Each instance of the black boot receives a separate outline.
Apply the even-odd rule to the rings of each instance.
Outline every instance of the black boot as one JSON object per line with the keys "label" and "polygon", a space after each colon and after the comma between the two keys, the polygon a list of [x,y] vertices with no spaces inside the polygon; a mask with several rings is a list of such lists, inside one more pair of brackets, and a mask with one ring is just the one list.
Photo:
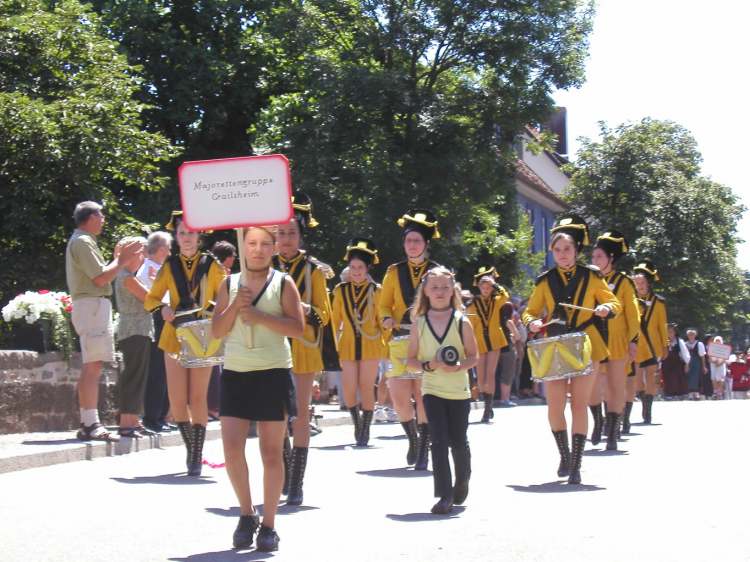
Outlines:
{"label": "black boot", "polygon": [[307,463],[308,451],[308,447],[294,447],[292,451],[291,458],[290,479],[289,490],[287,498],[287,505],[301,505],[303,501],[303,481]]}
{"label": "black boot", "polygon": [[622,427],[622,434],[629,434],[631,429],[630,415],[633,407],[633,402],[626,402],[625,407],[623,414]]}
{"label": "black boot", "polygon": [[370,433],[370,429],[373,417],[373,410],[364,410],[364,408],[361,412],[360,427],[360,431],[359,438],[357,441],[357,446],[363,447],[367,447],[369,442]]}
{"label": "black boot", "polygon": [[494,412],[493,411],[493,395],[489,393],[484,393],[480,396],[484,402],[484,411],[481,420],[482,423],[490,423],[490,421],[493,417]]}
{"label": "black boot", "polygon": [[427,470],[429,451],[429,427],[428,423],[418,424],[418,437],[416,458],[415,465],[415,470]]}
{"label": "black boot", "polygon": [[606,431],[607,441],[606,450],[611,451],[617,451],[617,445],[619,422],[620,415],[614,412],[608,412],[606,420]]}
{"label": "black boot", "polygon": [[282,490],[282,495],[287,495],[289,492],[290,478],[291,456],[291,451],[292,449],[290,440],[289,435],[284,436],[283,451],[284,477],[284,482]]}
{"label": "black boot", "polygon": [[462,504],[467,498],[469,490],[469,483],[471,472],[471,457],[469,445],[467,442],[464,448],[452,448],[451,452],[453,457],[455,473],[455,483],[453,489],[453,504],[458,505]]}
{"label": "black boot", "polygon": [[593,406],[589,406],[591,412],[594,420],[594,425],[591,436],[591,442],[593,445],[597,445],[601,442],[603,418],[601,404]]}
{"label": "black boot", "polygon": [[654,395],[648,394],[644,394],[642,399],[644,406],[644,414],[643,419],[644,423],[648,424],[652,424],[652,408],[654,399]]}
{"label": "black boot", "polygon": [[244,549],[248,548],[252,545],[256,531],[260,525],[260,520],[258,515],[257,514],[241,516],[233,535],[233,547],[239,549]]}
{"label": "black boot", "polygon": [[560,456],[560,461],[557,473],[559,477],[563,477],[569,475],[570,457],[570,451],[568,439],[567,430],[562,430],[558,431],[552,431],[557,445]]}
{"label": "black boot", "polygon": [[568,479],[568,484],[581,484],[581,477],[580,470],[582,461],[582,457],[585,446],[586,439],[586,435],[582,434],[573,434],[572,439],[572,447],[570,463],[570,473]]}
{"label": "black boot", "polygon": [[186,448],[186,466],[189,471],[190,468],[191,459],[192,453],[192,443],[191,426],[190,422],[176,422]]}
{"label": "black boot", "polygon": [[416,461],[417,447],[417,425],[415,418],[407,422],[400,422],[408,438],[409,443],[407,455],[406,459],[407,465],[414,465]]}
{"label": "black boot", "polygon": [[192,427],[191,440],[191,456],[188,471],[188,476],[200,476],[202,471],[202,454],[206,433],[206,426],[198,424],[194,424]]}
{"label": "black boot", "polygon": [[360,433],[361,429],[361,423],[359,411],[359,405],[356,405],[348,409],[350,413],[353,422],[354,430],[355,443],[359,442]]}

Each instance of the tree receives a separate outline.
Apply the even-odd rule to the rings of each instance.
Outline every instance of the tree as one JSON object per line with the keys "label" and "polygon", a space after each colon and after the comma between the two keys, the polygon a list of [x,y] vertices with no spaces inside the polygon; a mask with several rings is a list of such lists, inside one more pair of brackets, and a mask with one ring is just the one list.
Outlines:
{"label": "tree", "polygon": [[670,319],[684,328],[693,324],[707,331],[728,331],[736,321],[745,322],[736,304],[747,297],[744,279],[736,264],[737,250],[737,224],[744,210],[732,190],[701,175],[701,157],[695,140],[686,129],[675,123],[647,118],[638,123],[622,125],[613,130],[601,124],[601,141],[585,140],[578,155],[566,196],[573,209],[588,218],[594,232],[600,233],[607,229],[621,230],[631,242],[638,258],[651,258],[659,270],[664,282],[656,289],[667,297]]}
{"label": "tree", "polygon": [[0,5],[0,182],[2,186],[0,244],[4,250],[0,275],[0,303],[23,289],[65,287],[63,260],[66,241],[72,230],[72,211],[77,202],[88,199],[105,202],[109,221],[115,225],[102,240],[105,246],[112,246],[112,234],[120,228],[138,231],[139,221],[133,217],[130,202],[136,192],[156,192],[164,186],[165,178],[160,175],[159,162],[173,158],[177,153],[162,135],[142,131],[141,115],[145,107],[132,97],[141,84],[134,67],[129,66],[113,42],[103,37],[98,18],[74,0],[64,0],[51,7],[39,0],[1,0]]}
{"label": "tree", "polygon": [[[264,43],[277,45],[276,69],[288,79],[289,92],[273,95],[251,131],[254,149],[286,153],[292,162],[295,184],[314,196],[328,239],[316,241],[328,256],[337,254],[351,235],[372,235],[381,246],[384,263],[401,257],[399,233],[393,222],[410,206],[431,207],[440,217],[444,239],[436,246],[436,259],[464,269],[473,267],[482,249],[466,245],[466,233],[485,232],[487,241],[499,233],[487,231],[486,213],[497,216],[501,234],[509,234],[518,224],[512,176],[515,159],[511,144],[524,125],[543,121],[551,108],[550,89],[574,86],[581,82],[591,13],[587,3],[547,1],[498,3],[482,1],[363,1],[334,2],[321,0],[296,4],[287,17],[296,18],[295,33],[271,37]],[[487,256],[504,260],[508,255]]]}

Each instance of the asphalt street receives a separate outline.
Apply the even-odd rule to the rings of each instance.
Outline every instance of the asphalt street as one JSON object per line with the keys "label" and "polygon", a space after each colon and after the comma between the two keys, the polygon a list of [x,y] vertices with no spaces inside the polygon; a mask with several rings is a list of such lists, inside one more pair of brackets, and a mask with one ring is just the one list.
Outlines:
{"label": "asphalt street", "polygon": [[[723,561],[750,560],[750,513],[748,424],[750,401],[722,402],[656,402],[653,426],[636,424],[616,455],[587,444],[581,486],[569,486],[556,476],[557,454],[542,405],[497,410],[493,425],[478,424],[481,411],[472,411],[469,434],[473,457],[471,489],[467,503],[449,516],[431,516],[432,476],[404,468],[405,442],[399,424],[375,425],[369,449],[352,448],[351,426],[329,427],[313,440],[305,486],[305,506],[281,509],[276,526],[282,540],[279,552],[232,551],[231,537],[239,511],[224,469],[206,467],[200,480],[184,476],[184,451],[178,447],[0,474],[0,561],[145,561],[213,562],[254,560],[299,561],[556,561]],[[255,504],[262,505],[261,468],[256,439],[247,442]],[[221,441],[208,442],[204,457],[213,464],[222,462]],[[640,422],[638,403],[632,419]]]}

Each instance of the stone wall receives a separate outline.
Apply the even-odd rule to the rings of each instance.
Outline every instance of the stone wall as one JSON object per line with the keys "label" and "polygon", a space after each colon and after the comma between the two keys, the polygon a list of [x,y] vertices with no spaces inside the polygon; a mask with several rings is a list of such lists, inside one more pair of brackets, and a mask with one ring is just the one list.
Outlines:
{"label": "stone wall", "polygon": [[[0,350],[0,434],[46,431],[58,431],[78,428],[79,415],[76,384],[79,378],[81,369],[80,354],[76,353],[68,364],[59,352],[46,353],[18,350]],[[116,423],[116,406],[115,386],[119,371],[119,363],[105,364],[100,382],[99,405],[100,416],[105,424]]]}

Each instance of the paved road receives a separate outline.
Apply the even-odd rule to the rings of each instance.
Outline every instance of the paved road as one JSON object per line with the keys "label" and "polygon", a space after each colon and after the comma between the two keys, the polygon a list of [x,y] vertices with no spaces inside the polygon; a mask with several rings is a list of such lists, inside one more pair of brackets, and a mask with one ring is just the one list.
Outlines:
{"label": "paved road", "polygon": [[[750,493],[746,484],[750,470],[748,436],[749,401],[654,404],[654,426],[633,426],[636,433],[621,446],[628,451],[615,455],[590,446],[584,459],[582,487],[568,487],[555,477],[556,452],[542,405],[496,410],[496,424],[469,426],[475,468],[468,503],[449,517],[430,516],[432,475],[403,469],[404,448],[400,425],[374,426],[372,445],[367,451],[349,448],[351,427],[331,427],[314,439],[306,485],[306,506],[294,510],[283,508],[276,525],[282,539],[279,553],[235,552],[229,549],[238,509],[223,469],[206,469],[202,480],[190,479],[181,474],[184,456],[179,447],[143,452],[136,455],[70,463],[0,475],[0,561],[174,561],[199,562],[261,560],[296,561],[483,561],[492,560],[555,561],[659,561],[750,560]],[[255,439],[248,442],[253,487],[260,492],[259,456]],[[205,453],[210,461],[221,461],[220,442],[210,442]],[[471,421],[477,421],[481,412],[473,411]]]}

